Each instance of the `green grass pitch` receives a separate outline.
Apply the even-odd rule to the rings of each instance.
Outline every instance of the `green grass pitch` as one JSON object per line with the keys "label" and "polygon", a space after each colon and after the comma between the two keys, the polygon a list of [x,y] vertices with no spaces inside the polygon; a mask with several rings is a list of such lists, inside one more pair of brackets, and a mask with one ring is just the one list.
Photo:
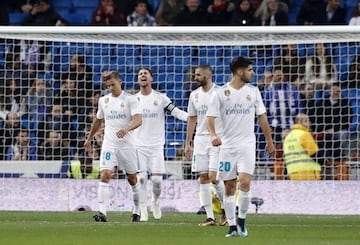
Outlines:
{"label": "green grass pitch", "polygon": [[130,222],[130,212],[110,212],[108,215],[109,223],[95,223],[92,219],[92,212],[10,212],[0,211],[0,244],[38,244],[84,244],[88,245],[95,244],[129,244],[133,245],[148,244],[158,245],[163,244],[209,245],[214,244],[255,244],[263,245],[278,244],[295,245],[299,244],[312,245],[339,244],[343,245],[352,244],[360,244],[360,216],[340,216],[336,215],[330,216],[306,215],[280,215],[250,214],[247,218],[247,223],[249,234],[248,238],[233,237],[228,239],[224,237],[228,229],[227,226],[201,227],[197,224],[205,220],[205,216],[191,213],[163,213],[162,220],[154,220],[149,212],[149,222],[134,223]]}

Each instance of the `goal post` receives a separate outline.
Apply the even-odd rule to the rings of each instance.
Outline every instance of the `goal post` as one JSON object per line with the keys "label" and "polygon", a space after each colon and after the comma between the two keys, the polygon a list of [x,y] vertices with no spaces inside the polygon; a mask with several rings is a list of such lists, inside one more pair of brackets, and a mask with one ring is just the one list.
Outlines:
{"label": "goal post", "polygon": [[[192,77],[194,67],[207,63],[213,68],[213,79],[219,86],[230,80],[231,74],[229,66],[231,59],[237,56],[245,56],[252,59],[255,73],[252,84],[264,87],[263,77],[266,71],[272,72],[287,45],[296,45],[296,52],[295,56],[304,60],[303,70],[295,68],[296,72],[284,75],[298,77],[293,82],[299,91],[305,80],[306,61],[316,54],[316,44],[324,43],[335,68],[334,79],[340,83],[343,97],[348,99],[351,107],[351,119],[348,130],[350,134],[348,142],[345,147],[347,165],[342,168],[335,166],[328,166],[334,175],[328,178],[336,179],[336,173],[344,174],[349,179],[360,179],[360,167],[358,163],[359,149],[357,134],[360,116],[360,75],[359,58],[356,64],[357,55],[360,50],[360,28],[353,26],[229,27],[86,27],[42,27],[2,26],[0,30],[0,99],[1,112],[0,125],[6,125],[6,115],[10,110],[19,115],[21,126],[28,129],[30,142],[36,150],[36,159],[40,159],[39,149],[45,150],[50,146],[45,146],[50,129],[39,130],[45,125],[38,124],[38,119],[45,120],[46,116],[53,108],[52,104],[54,100],[62,101],[62,112],[68,116],[66,127],[61,126],[60,136],[62,144],[61,151],[50,151],[53,157],[43,152],[41,157],[53,161],[62,160],[66,163],[83,152],[82,143],[88,129],[94,103],[98,96],[106,92],[101,83],[101,72],[108,70],[118,70],[123,81],[123,88],[131,93],[137,90],[136,72],[141,67],[149,67],[154,75],[154,88],[166,93],[179,108],[186,110],[189,93],[197,86]],[[181,175],[187,180],[195,177],[191,172],[189,162],[184,159],[182,149],[185,139],[186,124],[167,115],[166,120],[166,134],[165,155],[167,161],[181,161],[183,166]],[[281,157],[276,162],[269,159],[264,152],[265,143],[260,130],[256,128],[257,140],[257,167],[254,178],[263,180],[286,179]],[[71,69],[71,59],[76,54],[83,57],[83,63],[89,67],[89,77],[70,77]],[[35,93],[38,79],[43,79],[46,89],[44,100],[39,100],[40,96]],[[315,88],[315,97],[318,101],[329,94],[329,87]],[[4,143],[1,149],[1,160],[8,160],[9,154]],[[99,145],[94,140],[94,151],[99,151]],[[15,135],[7,144],[15,145]],[[13,176],[7,171],[5,177]],[[334,118],[338,115],[323,115]],[[73,89],[77,90],[74,97]],[[71,91],[70,86],[75,86]],[[14,177],[20,174],[14,173]],[[26,40],[31,42],[20,42]]]}

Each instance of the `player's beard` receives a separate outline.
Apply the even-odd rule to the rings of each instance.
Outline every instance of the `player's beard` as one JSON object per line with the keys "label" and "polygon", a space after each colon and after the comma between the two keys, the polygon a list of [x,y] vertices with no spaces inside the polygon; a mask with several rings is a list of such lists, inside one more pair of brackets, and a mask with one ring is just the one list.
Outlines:
{"label": "player's beard", "polygon": [[198,86],[201,87],[202,87],[206,86],[207,82],[205,75],[202,80],[198,81],[196,82],[198,82]]}
{"label": "player's beard", "polygon": [[248,76],[244,75],[241,77],[241,81],[243,81],[245,83],[251,83],[252,77],[253,76]]}

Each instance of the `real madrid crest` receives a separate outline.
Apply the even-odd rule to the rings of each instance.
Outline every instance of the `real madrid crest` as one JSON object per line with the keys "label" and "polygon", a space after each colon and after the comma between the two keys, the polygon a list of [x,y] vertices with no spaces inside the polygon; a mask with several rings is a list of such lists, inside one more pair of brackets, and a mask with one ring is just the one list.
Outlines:
{"label": "real madrid crest", "polygon": [[104,102],[107,103],[109,102],[109,98],[107,96],[107,99],[106,97]]}
{"label": "real madrid crest", "polygon": [[158,102],[155,100],[153,104],[155,105],[153,106],[158,106]]}
{"label": "real madrid crest", "polygon": [[125,106],[124,102],[122,102],[120,106],[123,107]]}
{"label": "real madrid crest", "polygon": [[251,101],[251,96],[248,94],[246,97],[247,100],[250,101]]}
{"label": "real madrid crest", "polygon": [[140,101],[140,97],[138,95],[137,100]]}
{"label": "real madrid crest", "polygon": [[229,96],[230,94],[230,90],[225,90],[224,92],[225,96]]}

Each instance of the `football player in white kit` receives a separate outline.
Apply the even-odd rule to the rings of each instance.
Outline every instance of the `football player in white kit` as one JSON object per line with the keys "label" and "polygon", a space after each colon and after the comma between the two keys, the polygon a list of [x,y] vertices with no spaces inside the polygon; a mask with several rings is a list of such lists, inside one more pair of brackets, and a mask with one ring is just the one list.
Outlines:
{"label": "football player in white kit", "polygon": [[[188,120],[185,147],[185,155],[188,159],[192,159],[192,171],[200,174],[199,175],[200,190],[199,193],[202,204],[206,212],[207,218],[205,222],[198,225],[201,226],[211,226],[216,225],[212,203],[212,194],[210,186],[210,182],[213,183],[217,195],[221,203],[223,202],[224,189],[224,185],[223,181],[218,181],[217,179],[218,159],[219,147],[212,146],[209,132],[206,123],[206,112],[211,105],[210,104],[211,93],[219,87],[212,82],[212,68],[208,65],[201,65],[197,67],[196,66],[194,78],[199,83],[199,88],[191,92],[188,105],[188,112],[189,116]],[[226,224],[226,217],[223,208],[223,212],[220,218],[219,224],[222,226]],[[221,136],[221,121],[218,119],[216,125],[218,129],[217,132]],[[193,144],[191,144],[196,127],[196,131]]]}
{"label": "football player in white kit", "polygon": [[164,151],[165,137],[165,112],[169,112],[174,117],[183,121],[187,121],[188,114],[174,105],[166,94],[157,91],[152,89],[153,75],[151,70],[147,68],[142,68],[138,70],[137,78],[140,90],[135,96],[139,103],[142,110],[142,125],[134,131],[135,139],[135,143],[137,150],[139,165],[139,171],[138,176],[141,187],[141,201],[140,205],[141,215],[140,221],[148,221],[147,196],[146,185],[147,187],[148,174],[150,174],[152,185],[152,207],[153,217],[156,219],[160,219],[162,215],[160,207],[160,199],[162,178],[165,173]]}
{"label": "football player in white kit", "polygon": [[140,185],[137,181],[137,175],[138,165],[134,141],[133,130],[140,126],[142,122],[141,109],[135,97],[123,91],[121,87],[122,82],[117,71],[111,71],[102,77],[110,93],[100,98],[98,105],[98,110],[91,127],[90,131],[84,144],[85,149],[88,150],[91,148],[91,142],[97,130],[102,126],[102,122],[105,121],[104,136],[100,157],[100,181],[98,189],[98,194],[99,212],[92,216],[96,222],[107,222],[107,208],[110,196],[109,182],[115,169],[122,169],[126,171],[128,181],[132,188],[135,208],[134,206],[132,217],[132,222],[138,222],[140,219],[139,199]]}
{"label": "football player in white kit", "polygon": [[[230,67],[232,74],[232,80],[219,89],[212,93],[211,104],[207,112],[207,124],[211,137],[211,141],[214,146],[220,146],[219,159],[219,178],[224,180],[225,188],[224,207],[228,222],[229,230],[225,237],[231,237],[235,236],[248,237],[248,232],[245,224],[245,220],[249,205],[251,196],[250,189],[250,183],[255,168],[256,152],[256,139],[254,131],[256,114],[259,124],[264,134],[266,141],[265,151],[273,157],[275,150],[270,129],[261,95],[258,88],[250,84],[254,73],[251,60],[243,57],[237,57],[232,60]],[[236,181],[237,176],[239,178],[238,217],[236,221],[236,205],[235,201]],[[216,128],[216,123],[215,118],[219,118],[222,120],[223,128],[222,136],[218,135]]]}

